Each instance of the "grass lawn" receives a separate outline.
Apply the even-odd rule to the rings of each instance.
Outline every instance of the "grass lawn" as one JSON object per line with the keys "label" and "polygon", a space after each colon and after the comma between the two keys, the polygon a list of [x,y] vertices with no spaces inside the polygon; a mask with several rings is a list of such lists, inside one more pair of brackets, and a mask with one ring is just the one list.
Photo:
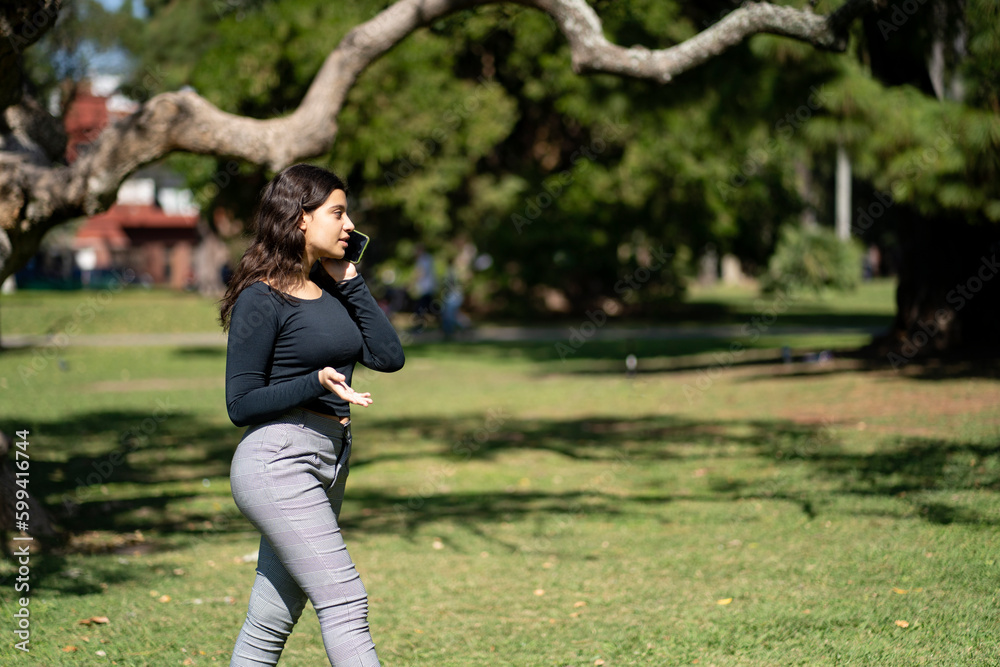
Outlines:
{"label": "grass lawn", "polygon": [[150,289],[128,286],[112,288],[68,291],[21,290],[12,295],[4,295],[0,300],[0,334],[14,334],[35,335],[66,333],[70,335],[89,334],[218,332],[218,309],[214,301],[190,292],[180,292],[163,288]]}
{"label": "grass lawn", "polygon": [[[0,334],[44,335],[65,332],[70,335],[91,334],[217,332],[218,307],[214,301],[189,292],[128,286],[123,288],[80,291],[50,291],[24,290],[0,298]],[[745,323],[752,317],[777,306],[781,325],[836,325],[859,326],[888,324],[895,312],[894,299],[895,282],[891,278],[866,283],[853,293],[818,295],[807,292],[786,297],[761,296],[753,285],[733,287],[719,286],[708,288],[692,286],[687,300],[664,318],[662,324]]]}
{"label": "grass lawn", "polygon": [[[561,361],[552,344],[412,346],[404,370],[384,376],[359,370],[355,385],[374,394],[375,404],[353,416],[355,452],[342,521],[347,542],[370,593],[372,630],[383,664],[404,666],[773,665],[997,665],[999,650],[1000,385],[992,368],[872,370],[841,356],[826,364],[772,363],[776,344],[803,352],[864,342],[848,336],[787,336],[757,340],[758,354],[722,363],[728,341],[639,342],[640,373],[627,378],[620,363],[626,342],[587,343],[572,358]],[[63,348],[47,357],[45,348],[0,353],[0,429],[29,429],[31,489],[51,506],[72,508],[73,547],[66,552],[31,556],[32,653],[15,658],[10,634],[0,648],[0,664],[225,665],[246,611],[259,537],[231,502],[227,471],[240,434],[224,414],[224,349],[155,347]],[[310,605],[289,640],[281,664],[291,667],[326,664],[318,624]],[[0,601],[12,629],[15,567],[0,563]]]}

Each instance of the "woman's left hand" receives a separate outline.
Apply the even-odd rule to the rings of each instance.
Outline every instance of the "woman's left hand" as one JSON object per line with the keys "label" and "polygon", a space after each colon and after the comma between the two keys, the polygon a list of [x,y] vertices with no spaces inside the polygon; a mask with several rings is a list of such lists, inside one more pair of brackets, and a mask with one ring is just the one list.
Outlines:
{"label": "woman's left hand", "polygon": [[328,258],[322,258],[322,265],[327,272],[337,283],[346,280],[356,277],[358,273],[355,265],[347,260]]}
{"label": "woman's left hand", "polygon": [[321,384],[324,388],[350,403],[365,407],[371,404],[372,400],[370,392],[359,393],[345,383],[346,377],[331,367],[325,367],[318,372],[318,378]]}

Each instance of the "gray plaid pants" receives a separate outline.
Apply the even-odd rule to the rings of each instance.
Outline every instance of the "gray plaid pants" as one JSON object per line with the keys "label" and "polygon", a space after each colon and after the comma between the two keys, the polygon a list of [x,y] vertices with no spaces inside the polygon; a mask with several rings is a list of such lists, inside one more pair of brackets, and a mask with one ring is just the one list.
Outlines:
{"label": "gray plaid pants", "polygon": [[230,665],[234,667],[276,665],[286,642],[308,599],[316,610],[329,663],[336,667],[377,667],[379,662],[369,630],[367,593],[343,541],[338,523],[348,471],[351,442],[350,426],[297,408],[272,421],[248,427],[234,455],[230,475],[233,498],[241,512],[261,533],[257,567],[246,618],[236,642]]}

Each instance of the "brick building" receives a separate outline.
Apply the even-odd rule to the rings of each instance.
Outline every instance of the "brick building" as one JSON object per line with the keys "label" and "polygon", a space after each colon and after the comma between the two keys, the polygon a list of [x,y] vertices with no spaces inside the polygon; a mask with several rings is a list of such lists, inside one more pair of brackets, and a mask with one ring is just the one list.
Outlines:
{"label": "brick building", "polygon": [[[99,271],[132,269],[140,281],[183,289],[193,282],[193,252],[199,241],[197,208],[192,205],[190,192],[179,187],[179,179],[162,168],[149,167],[124,182],[119,190],[116,202],[106,211],[84,221],[73,238],[72,247],[84,284],[91,272]],[[137,105],[114,92],[114,86],[102,81],[102,85],[80,85],[64,118],[67,135],[67,161],[72,162],[107,125],[133,112]]]}

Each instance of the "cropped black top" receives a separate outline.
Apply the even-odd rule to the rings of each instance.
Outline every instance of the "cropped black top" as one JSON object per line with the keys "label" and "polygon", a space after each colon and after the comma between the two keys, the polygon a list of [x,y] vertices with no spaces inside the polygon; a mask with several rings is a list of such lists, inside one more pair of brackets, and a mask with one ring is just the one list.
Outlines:
{"label": "cropped black top", "polygon": [[329,365],[344,375],[350,386],[355,362],[374,370],[388,372],[399,370],[404,365],[404,354],[397,334],[371,294],[361,275],[337,283],[317,261],[309,277],[323,289],[318,299],[293,298],[289,302],[264,282],[254,283],[240,293],[231,312],[227,351],[226,396],[229,417],[236,426],[244,426],[272,420],[294,406],[338,417],[350,416],[349,403],[322,387],[317,371]]}

